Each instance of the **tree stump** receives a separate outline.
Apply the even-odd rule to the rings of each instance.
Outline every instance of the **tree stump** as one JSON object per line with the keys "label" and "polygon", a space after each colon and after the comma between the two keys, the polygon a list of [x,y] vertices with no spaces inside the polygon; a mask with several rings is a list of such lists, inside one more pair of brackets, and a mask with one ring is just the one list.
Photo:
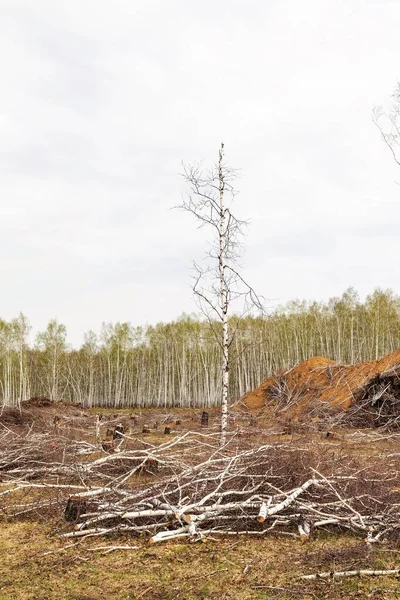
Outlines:
{"label": "tree stump", "polygon": [[122,439],[124,432],[124,426],[121,424],[114,428],[113,439]]}
{"label": "tree stump", "polygon": [[207,427],[208,425],[209,417],[208,412],[204,411],[203,411],[201,417],[201,425]]}
{"label": "tree stump", "polygon": [[102,449],[106,452],[110,453],[114,452],[114,445],[112,440],[104,440],[102,443]]}
{"label": "tree stump", "polygon": [[87,507],[86,500],[77,496],[71,496],[68,500],[64,513],[64,517],[67,522],[76,522],[82,514],[87,513]]}

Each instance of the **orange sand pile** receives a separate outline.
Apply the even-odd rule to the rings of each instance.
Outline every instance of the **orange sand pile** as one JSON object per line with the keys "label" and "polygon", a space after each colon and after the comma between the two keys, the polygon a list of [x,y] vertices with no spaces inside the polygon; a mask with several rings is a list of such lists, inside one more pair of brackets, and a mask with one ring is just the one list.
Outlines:
{"label": "orange sand pile", "polygon": [[400,372],[400,348],[378,360],[365,362],[352,365],[341,365],[322,357],[314,357],[303,362],[286,372],[269,378],[253,391],[248,393],[242,400],[250,410],[259,410],[269,403],[282,403],[291,409],[295,414],[315,403],[321,402],[338,410],[346,410],[355,404],[363,395],[366,387],[376,378],[393,374]]}

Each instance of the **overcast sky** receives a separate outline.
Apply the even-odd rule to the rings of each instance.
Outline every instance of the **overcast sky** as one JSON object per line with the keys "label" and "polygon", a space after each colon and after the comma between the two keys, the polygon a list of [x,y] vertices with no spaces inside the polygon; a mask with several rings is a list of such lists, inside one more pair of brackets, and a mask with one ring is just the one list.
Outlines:
{"label": "overcast sky", "polygon": [[259,293],[271,299],[271,306],[296,298],[324,299],[341,294],[351,284],[364,296],[378,286],[400,292],[399,244],[400,214],[400,174],[371,119],[373,105],[387,105],[400,75],[400,0],[71,0],[0,0],[1,91],[0,96],[0,218],[1,318],[9,319],[23,311],[37,332],[54,316],[67,325],[69,342],[80,345],[83,332],[91,328],[99,331],[102,321],[130,321],[135,325],[170,320],[195,309],[190,288],[191,260],[202,256],[205,238],[187,214],[169,210],[180,201],[184,188],[179,174],[181,161],[214,163],[221,140],[225,142],[227,163],[242,170],[235,207],[237,215],[251,220],[246,243],[245,274]]}

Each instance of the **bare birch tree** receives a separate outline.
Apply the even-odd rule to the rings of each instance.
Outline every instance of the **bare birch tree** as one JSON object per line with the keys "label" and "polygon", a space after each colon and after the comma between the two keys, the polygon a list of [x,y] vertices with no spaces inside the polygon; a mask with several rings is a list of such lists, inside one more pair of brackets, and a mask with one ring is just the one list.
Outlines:
{"label": "bare birch tree", "polygon": [[400,82],[392,95],[393,103],[391,110],[389,113],[383,110],[382,106],[375,107],[373,111],[373,121],[380,131],[382,139],[389,149],[396,163],[400,166]]}
{"label": "bare birch tree", "polygon": [[[224,144],[221,143],[217,163],[211,171],[204,172],[199,165],[183,166],[183,177],[189,188],[188,193],[182,204],[178,207],[192,214],[199,223],[199,227],[205,226],[211,230],[210,246],[203,264],[194,263],[195,279],[193,290],[201,310],[208,320],[220,346],[222,355],[222,383],[221,408],[220,445],[225,445],[228,420],[228,407],[230,362],[230,349],[234,336],[234,331],[229,332],[229,318],[232,306],[240,299],[245,312],[251,307],[262,308],[260,299],[239,273],[239,264],[243,249],[241,242],[247,221],[237,219],[233,214],[231,208],[235,193],[233,183],[236,178],[236,172],[227,166],[224,161]],[[216,322],[222,327],[217,331]]]}

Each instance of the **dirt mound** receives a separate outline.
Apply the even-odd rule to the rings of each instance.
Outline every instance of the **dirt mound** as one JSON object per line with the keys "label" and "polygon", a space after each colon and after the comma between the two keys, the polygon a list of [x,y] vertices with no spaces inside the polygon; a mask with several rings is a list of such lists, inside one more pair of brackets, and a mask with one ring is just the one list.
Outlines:
{"label": "dirt mound", "polygon": [[285,372],[269,378],[253,391],[247,394],[241,401],[251,410],[259,410],[266,406],[273,406],[277,412],[285,412],[293,418],[320,412],[322,408],[333,412],[349,411],[353,414],[364,411],[364,420],[369,413],[375,422],[379,413],[379,425],[383,419],[400,418],[400,349],[380,359],[351,365],[342,365],[321,357],[311,358]]}
{"label": "dirt mound", "polygon": [[323,357],[313,357],[296,366],[292,369],[285,372],[281,372],[276,375],[265,380],[259,387],[245,395],[241,401],[251,410],[260,410],[271,400],[277,400],[279,396],[283,394],[284,390],[292,394],[297,394],[305,389],[312,390],[317,390],[328,385],[329,381],[327,378],[327,367],[337,363]]}

